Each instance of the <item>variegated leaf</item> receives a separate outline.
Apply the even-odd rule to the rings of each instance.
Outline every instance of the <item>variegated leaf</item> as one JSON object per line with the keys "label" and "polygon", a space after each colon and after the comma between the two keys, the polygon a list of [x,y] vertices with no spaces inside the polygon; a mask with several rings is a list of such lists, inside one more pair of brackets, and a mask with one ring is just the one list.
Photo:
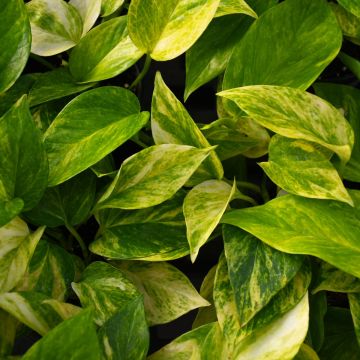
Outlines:
{"label": "variegated leaf", "polygon": [[34,291],[39,292],[59,301],[65,301],[72,282],[75,278],[75,264],[72,256],[61,247],[44,240],[41,240],[36,247],[34,254],[24,275],[16,287],[15,291]]}
{"label": "variegated leaf", "polygon": [[348,294],[348,298],[352,317],[356,335],[359,346],[360,344],[360,294],[358,293],[350,293],[352,294]]}
{"label": "variegated leaf", "polygon": [[[339,52],[342,41],[342,36],[335,17],[326,2],[321,0],[287,0],[271,8],[256,21],[242,39],[234,50],[227,66],[223,83],[223,89],[229,89],[241,86],[263,84],[289,86],[304,90],[309,87]],[[238,109],[226,101],[226,108],[233,113],[238,113]]]}
{"label": "variegated leaf", "polygon": [[223,359],[223,343],[221,331],[217,322],[214,322],[209,324],[204,325],[182,335],[161,349],[151,355],[147,360],[195,360],[199,359],[204,360]]}
{"label": "variegated leaf", "polygon": [[153,0],[133,0],[130,5],[128,15],[129,34],[136,46],[144,52],[150,54],[153,59],[160,61],[170,60],[182,54],[191,47],[204,31],[214,16],[220,0],[193,0],[190,7],[188,0],[171,0],[160,2]]}
{"label": "variegated leaf", "polygon": [[317,354],[310,346],[305,343],[303,343],[300,348],[299,352],[296,355],[294,359],[295,360],[320,360],[320,359]]}
{"label": "variegated leaf", "polygon": [[112,259],[126,259],[156,261],[173,260],[184,256],[189,253],[189,248],[186,236],[186,229],[182,207],[185,194],[185,191],[179,191],[169,200],[157,206],[139,210],[127,211],[116,209],[109,209],[101,210],[98,216],[100,227],[99,236],[95,241],[90,244],[90,251],[96,254]]}
{"label": "variegated leaf", "polygon": [[154,206],[159,204],[171,198],[188,180],[213,149],[212,148],[202,149],[198,149],[191,146],[167,144],[152,146],[141,151],[130,157],[124,161],[116,177],[105,193],[100,199],[97,205],[98,209],[107,208],[138,209]]}
{"label": "variegated leaf", "polygon": [[254,18],[258,18],[256,13],[249,5],[245,0],[220,0],[220,2],[214,17],[218,17],[226,15],[235,14],[245,14]]}
{"label": "variegated leaf", "polygon": [[101,353],[95,327],[93,323],[93,316],[92,311],[89,309],[82,311],[77,315],[61,323],[32,346],[25,354],[22,358],[24,360],[38,360],[43,359],[62,360],[66,359],[79,360],[87,359],[88,360],[97,360],[101,359]]}
{"label": "variegated leaf", "polygon": [[329,103],[314,95],[301,90],[288,87],[264,85],[255,85],[224,91],[218,94],[233,101],[253,119],[263,126],[285,137],[301,139],[317,143],[336,153],[344,164],[350,159],[352,149],[354,141],[354,134],[352,128],[340,112]]}
{"label": "variegated leaf", "polygon": [[101,0],[69,0],[69,4],[76,8],[81,17],[83,25],[82,36],[84,36],[92,27],[95,23],[100,14],[101,6]]}
{"label": "variegated leaf", "polygon": [[93,262],[83,272],[80,280],[76,283],[72,283],[72,287],[79,298],[83,307],[93,307],[95,311],[94,316],[94,320],[98,325],[102,325],[125,306],[128,303],[141,296],[141,295],[131,281],[119,270],[107,263],[103,262]]}
{"label": "variegated leaf", "polygon": [[144,297],[144,304],[147,321],[150,326],[154,325],[163,324],[174,320],[192,310],[201,307],[210,305],[207,301],[200,296],[187,277],[175,267],[165,262],[123,262],[114,264],[119,268],[132,280]]}
{"label": "variegated leaf", "polygon": [[236,189],[236,183],[235,180],[232,187],[228,184],[222,181],[216,180],[208,180],[192,188],[185,198],[183,208],[187,230],[187,237],[190,248],[191,261],[194,262],[200,249],[207,241],[219,222],[235,193]]}
{"label": "variegated leaf", "polygon": [[101,15],[102,17],[106,17],[113,14],[116,11],[123,5],[124,1],[125,0],[102,0],[101,3]]}
{"label": "variegated leaf", "polygon": [[140,113],[140,105],[135,95],[128,90],[118,87],[107,86],[91,90],[80,95],[68,103],[55,119],[45,133],[44,140],[48,156],[50,169],[49,180],[49,186],[60,184],[94,164],[100,160],[138,132],[147,122],[149,116],[146,112]]}
{"label": "variegated leaf", "polygon": [[261,206],[228,212],[223,217],[222,222],[242,228],[278,250],[294,254],[306,254],[316,256],[350,274],[360,278],[360,270],[358,264],[360,260],[360,249],[358,239],[360,235],[359,219],[360,215],[360,191],[351,190],[350,193],[356,206],[353,208],[346,204],[334,201],[326,200],[309,199],[291,195],[281,196]]}
{"label": "variegated leaf", "polygon": [[353,201],[346,190],[338,173],[330,161],[332,153],[321,147],[308,141],[286,138],[279,135],[272,136],[269,148],[269,161],[258,163],[262,168],[270,179],[277,185],[289,193],[311,198],[326,199],[331,199],[341,201],[353,205]]}
{"label": "variegated leaf", "polygon": [[30,20],[32,38],[31,49],[32,53],[42,56],[49,56],[57,54],[74,47],[80,39],[83,31],[83,23],[81,17],[76,8],[69,4],[63,0],[32,0],[26,4]]}
{"label": "variegated leaf", "polygon": [[[171,144],[188,145],[200,148],[208,148],[210,145],[185,108],[166,85],[163,80],[160,73],[158,72],[155,79],[155,87],[152,99],[151,120],[152,135],[156,144]],[[212,178],[221,179],[223,176],[223,169],[220,161],[215,152],[216,151],[212,151],[207,159],[203,163],[190,181],[197,183]]]}
{"label": "variegated leaf", "polygon": [[122,16],[107,21],[97,26],[86,35],[73,50],[69,58],[69,68],[71,73],[78,82],[89,82],[102,80],[111,78],[123,72],[129,68],[139,60],[144,53],[136,47],[131,40],[128,34],[126,16]]}
{"label": "variegated leaf", "polygon": [[15,342],[17,326],[18,326],[18,321],[8,313],[0,309],[0,358],[5,358],[6,360],[6,355],[10,355],[12,353],[14,344]]}
{"label": "variegated leaf", "polygon": [[0,294],[12,290],[21,280],[25,273],[37,245],[44,231],[44,227],[37,229],[34,233],[30,233],[26,223],[17,217],[13,219],[10,223],[0,228]]}
{"label": "variegated leaf", "polygon": [[0,28],[0,51],[1,55],[0,62],[0,93],[2,93],[9,89],[15,82],[21,74],[27,62],[30,51],[31,39],[30,25],[26,9],[23,0],[4,1],[0,10],[1,23]]}
{"label": "variegated leaf", "polygon": [[19,198],[15,198],[15,199],[7,201],[0,201],[0,228],[8,223],[23,210],[24,202]]}
{"label": "variegated leaf", "polygon": [[340,4],[350,12],[355,15],[355,16],[360,17],[360,5],[358,1],[356,0],[338,0],[339,5]]}
{"label": "variegated leaf", "polygon": [[303,258],[299,256],[295,256],[286,254],[273,249],[246,232],[232,226],[224,225],[223,230],[223,235],[225,247],[225,255],[227,260],[229,279],[233,290],[237,311],[239,323],[241,327],[247,323],[260,311],[264,308],[277,293],[289,283],[299,270],[303,262]]}
{"label": "variegated leaf", "polygon": [[103,351],[103,358],[107,360],[141,360],[145,359],[149,345],[149,332],[145,317],[144,306],[142,299],[139,297],[126,304],[100,328],[98,334]]}
{"label": "variegated leaf", "polygon": [[0,308],[1,308],[32,329],[41,335],[44,335],[64,320],[73,316],[80,312],[80,308],[71,304],[61,302],[51,298],[41,293],[32,291],[30,292],[13,292],[5,293],[0,295]]}

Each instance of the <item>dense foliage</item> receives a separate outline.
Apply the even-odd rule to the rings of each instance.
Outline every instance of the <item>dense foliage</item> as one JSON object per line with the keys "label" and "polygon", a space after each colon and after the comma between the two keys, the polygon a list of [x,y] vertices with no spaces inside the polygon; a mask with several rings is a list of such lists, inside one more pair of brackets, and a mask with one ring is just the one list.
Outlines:
{"label": "dense foliage", "polygon": [[[360,62],[355,58],[360,44],[360,2],[356,0],[282,0],[55,0],[3,0],[0,11],[0,358],[32,360],[143,360],[273,360],[360,359],[360,191],[355,189],[360,181],[360,91],[339,76],[336,82],[321,81],[323,74],[342,63],[360,79]],[[186,67],[184,101],[176,97],[159,72],[155,75],[150,113],[138,99],[142,83],[153,63],[170,61],[185,53]],[[207,83],[216,81],[218,120],[195,122],[183,103]],[[216,265],[210,268],[199,291],[173,260],[184,258],[193,263],[214,241],[220,244]],[[197,308],[192,328],[160,349],[151,350],[149,328],[171,322]],[[21,344],[29,333],[36,339],[22,355]],[[30,64],[38,63],[43,71],[32,72]],[[250,175],[253,168],[260,177]]]}

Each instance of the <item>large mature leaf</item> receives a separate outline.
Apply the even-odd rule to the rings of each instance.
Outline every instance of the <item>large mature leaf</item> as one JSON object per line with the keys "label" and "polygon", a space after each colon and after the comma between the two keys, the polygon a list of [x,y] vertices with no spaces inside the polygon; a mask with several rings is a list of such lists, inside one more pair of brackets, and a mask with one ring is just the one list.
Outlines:
{"label": "large mature leaf", "polygon": [[0,162],[0,199],[4,201],[12,199],[16,197],[21,198],[24,202],[24,210],[28,210],[35,206],[44,192],[47,185],[48,169],[47,159],[40,132],[36,127],[29,110],[25,95],[0,119],[0,151],[1,155]]}
{"label": "large mature leaf", "polygon": [[99,238],[90,244],[90,250],[95,253],[102,256],[113,259],[129,259],[155,261],[170,260],[182,257],[189,253],[189,248],[186,236],[186,228],[182,208],[185,192],[179,191],[174,197],[162,204],[150,208],[130,211],[126,211],[117,209],[109,209],[101,210],[98,217],[100,225]]}
{"label": "large mature leaf", "polygon": [[354,200],[355,208],[350,207],[349,205],[334,201],[326,200],[308,199],[292,195],[288,195],[277,198],[261,206],[229,212],[224,215],[222,222],[237,226],[249,232],[276,249],[293,254],[307,254],[319,257],[342,270],[360,278],[359,262],[360,258],[360,249],[358,239],[360,235],[360,192],[352,190],[350,194]]}
{"label": "large mature leaf", "polygon": [[63,322],[47,334],[30,348],[22,358],[24,360],[38,360],[43,359],[62,360],[66,359],[77,360],[98,360],[101,358],[101,354],[98,340],[92,316],[91,310],[83,310],[77,315]]}
{"label": "large mature leaf", "polygon": [[112,14],[116,11],[123,5],[124,1],[125,0],[102,0],[101,3],[101,15],[102,17],[106,17]]}
{"label": "large mature leaf", "polygon": [[43,224],[49,227],[55,227],[63,225],[76,225],[80,224],[86,220],[94,203],[96,191],[96,176],[89,171],[85,171],[58,186],[47,189],[37,206],[25,214],[29,221],[37,225]]}
{"label": "large mature leaf", "polygon": [[225,246],[225,255],[227,259],[229,278],[233,289],[238,315],[239,323],[242,327],[251,320],[260,310],[266,306],[269,302],[295,275],[299,270],[303,261],[302,257],[289,255],[273,249],[251,235],[242,230],[228,225],[224,225],[223,230],[223,235]]}
{"label": "large mature leaf", "polygon": [[[360,134],[360,91],[356,88],[345,85],[326,83],[318,83],[314,85],[316,94],[330,102],[336,107],[345,112],[344,115],[350,123],[353,129],[355,134]],[[360,143],[359,138],[355,137],[353,150],[350,161],[347,164],[344,171],[344,178],[353,181],[360,182]]]}
{"label": "large mature leaf", "polygon": [[34,106],[52,100],[57,99],[74,94],[81,92],[95,85],[93,84],[77,84],[70,74],[67,68],[59,68],[54,70],[44,73],[38,76],[36,80],[29,93],[29,100],[30,106]]}
{"label": "large mature leaf", "polygon": [[135,287],[120,270],[109,264],[104,262],[93,262],[83,272],[78,283],[72,283],[72,287],[79,298],[83,307],[93,307],[95,311],[94,320],[98,325],[102,325],[120,310],[121,308],[141,295]]}
{"label": "large mature leaf", "polygon": [[358,1],[356,0],[338,0],[339,5],[340,4],[350,12],[355,15],[355,16],[360,17],[360,5]]}
{"label": "large mature leaf", "polygon": [[22,72],[28,59],[30,51],[31,37],[30,26],[26,9],[23,0],[4,1],[0,10],[0,17],[2,20],[0,26],[0,51],[1,55],[0,60],[0,93],[4,92],[13,85]]}
{"label": "large mature leaf", "polygon": [[[234,50],[227,66],[223,83],[223,89],[228,89],[246,85],[266,84],[287,86],[299,88],[304,90],[310,86],[325,68],[335,57],[341,48],[342,36],[335,17],[326,2],[321,0],[287,0],[282,3],[273,7],[261,16],[252,26]],[[230,105],[229,110],[236,113],[237,109]]]}
{"label": "large mature leaf", "polygon": [[233,101],[251,117],[261,125],[281,135],[291,138],[298,138],[317,143],[337,153],[341,160],[345,163],[350,159],[352,149],[354,141],[354,134],[352,128],[340,112],[329,103],[314,95],[301,90],[288,87],[264,85],[255,85],[223,91],[219,95],[229,99]]}
{"label": "large mature leaf", "polygon": [[360,349],[358,345],[350,312],[348,309],[334,307],[330,307],[325,317],[325,341],[319,353],[321,359],[328,360],[336,360],[341,359],[352,360],[356,360],[360,358]]}
{"label": "large mature leaf", "polygon": [[125,16],[115,18],[97,26],[88,33],[79,43],[72,52],[69,59],[69,65],[71,73],[78,82],[88,82],[102,80],[111,78],[121,73],[136,63],[143,54],[132,42],[128,34],[127,27],[127,18]]}
{"label": "large mature leaf", "polygon": [[133,0],[130,5],[128,15],[129,34],[136,46],[144,52],[150,54],[153,59],[160,61],[170,60],[178,56],[191,47],[204,31],[213,17],[219,4],[219,0],[195,0],[190,3],[186,0],[170,0],[161,2],[154,0]]}
{"label": "large mature leaf", "polygon": [[16,333],[18,322],[16,319],[6,312],[0,309],[0,358],[7,358],[4,356],[11,354],[12,352],[16,336]]}
{"label": "large mature leaf", "polygon": [[59,301],[64,301],[66,298],[72,282],[75,277],[75,264],[72,256],[61,247],[46,241],[41,240],[37,246],[26,271],[21,280],[16,287],[16,291],[34,291],[39,292]]}
{"label": "large mature leaf", "polygon": [[97,162],[134,135],[144,126],[148,119],[148,113],[139,113],[140,109],[139,103],[135,95],[128,90],[118,87],[109,86],[91,90],[80,95],[65,106],[45,133],[44,138],[49,160],[50,171],[49,178],[49,185],[53,186],[61,183],[74,176]]}
{"label": "large mature leaf", "polygon": [[151,355],[148,360],[192,360],[199,359],[204,360],[223,359],[223,344],[221,331],[217,322],[214,322],[195,329],[182,335],[161,349]]}
{"label": "large mature leaf", "polygon": [[31,52],[41,56],[51,56],[62,52],[76,45],[81,37],[83,29],[83,23],[81,17],[76,8],[69,4],[63,0],[32,0],[26,4],[27,11],[29,15],[32,35]]}
{"label": "large mature leaf", "polygon": [[[201,148],[209,147],[210,145],[185,108],[166,85],[163,80],[160,73],[157,72],[155,82],[155,87],[152,99],[151,121],[152,135],[156,144],[176,144],[189,145]],[[220,161],[214,150],[195,173],[193,181],[199,180],[201,181],[213,178],[221,179],[223,175],[223,169]]]}
{"label": "large mature leaf", "polygon": [[82,35],[85,35],[92,27],[95,23],[100,14],[101,6],[101,0],[70,0],[69,3],[77,9],[81,17],[83,25],[83,28]]}
{"label": "large mature leaf", "polygon": [[257,14],[256,13],[249,5],[245,0],[220,0],[220,3],[215,14],[215,17],[218,17],[226,15],[235,14],[245,14],[255,18],[257,18]]}
{"label": "large mature leaf", "polygon": [[187,238],[189,243],[191,260],[194,262],[200,249],[206,242],[222,217],[236,191],[236,184],[235,180],[232,187],[228,184],[222,181],[216,180],[208,180],[196,186],[189,192],[185,198],[183,208],[187,230]]}
{"label": "large mature leaf", "polygon": [[24,204],[22,200],[18,198],[15,198],[15,199],[7,201],[0,201],[0,228],[10,222],[13,218],[19,214],[23,208]]}
{"label": "large mature leaf", "polygon": [[137,153],[124,161],[115,179],[99,202],[98,208],[109,208],[138,209],[153,206],[161,203],[172,197],[187,181],[212,150],[212,148],[202,149],[198,149],[191,146],[167,144],[152,146]]}
{"label": "large mature leaf", "polygon": [[163,324],[174,320],[192,310],[199,307],[207,306],[210,304],[199,295],[187,277],[175,267],[165,262],[123,262],[116,265],[132,280],[144,297],[144,303],[146,316],[149,326],[154,325]]}
{"label": "large mature leaf", "polygon": [[127,304],[101,327],[98,333],[103,350],[105,359],[114,360],[143,360],[146,356],[149,344],[149,332],[145,317],[144,306],[143,302],[141,298],[137,298]]}
{"label": "large mature leaf", "polygon": [[293,194],[311,198],[330,199],[341,201],[352,205],[353,201],[346,190],[338,173],[330,161],[332,153],[317,145],[308,141],[286,138],[279,135],[274,135],[271,140],[269,150],[269,161],[258,163],[262,168],[272,181],[286,191]]}
{"label": "large mature leaf", "polygon": [[10,223],[0,228],[0,293],[6,292],[12,290],[21,280],[25,273],[37,245],[44,231],[44,227],[42,227],[30,234],[28,227],[20,218],[14,218]]}
{"label": "large mature leaf", "polygon": [[81,310],[79,307],[52,299],[41,293],[32,291],[30,292],[13,292],[5,293],[0,295],[0,308],[6,311],[23,323],[41,335],[44,335],[64,320],[75,315]]}

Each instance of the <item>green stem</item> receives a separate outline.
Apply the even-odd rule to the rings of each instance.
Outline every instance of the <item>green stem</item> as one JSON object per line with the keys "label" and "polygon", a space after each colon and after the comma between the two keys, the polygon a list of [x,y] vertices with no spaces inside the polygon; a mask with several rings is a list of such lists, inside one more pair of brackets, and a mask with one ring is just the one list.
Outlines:
{"label": "green stem", "polygon": [[134,81],[130,86],[129,89],[133,89],[135,87],[140,83],[147,73],[150,67],[151,62],[151,58],[149,54],[147,54],[146,57],[144,65],[142,70]]}
{"label": "green stem", "polygon": [[89,257],[89,253],[87,247],[85,243],[75,228],[70,225],[66,225],[66,227],[73,237],[75,238],[79,245],[81,249],[86,263],[88,263]]}
{"label": "green stem", "polygon": [[51,70],[54,70],[56,67],[52,65],[49,61],[46,60],[42,57],[35,54],[30,54],[30,58],[31,58]]}
{"label": "green stem", "polygon": [[249,182],[241,181],[236,181],[236,182],[239,187],[251,190],[259,194],[261,194],[261,190],[259,186],[255,184]]}

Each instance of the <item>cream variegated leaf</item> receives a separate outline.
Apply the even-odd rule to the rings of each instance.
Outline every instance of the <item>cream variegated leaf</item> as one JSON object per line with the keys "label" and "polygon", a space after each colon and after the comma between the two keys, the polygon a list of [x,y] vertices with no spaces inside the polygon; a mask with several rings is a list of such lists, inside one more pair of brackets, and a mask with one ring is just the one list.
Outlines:
{"label": "cream variegated leaf", "polygon": [[[155,79],[155,87],[152,99],[151,121],[152,135],[156,144],[171,144],[188,145],[200,148],[206,148],[211,146],[189,114],[184,106],[175,96],[166,85],[163,80],[160,73],[158,72]],[[223,170],[222,165],[215,151],[212,151],[207,159],[203,163],[190,181],[197,183],[212,178],[221,179],[223,176]]]}
{"label": "cream variegated leaf", "polygon": [[58,54],[75,46],[79,41],[82,35],[83,29],[83,24],[82,19],[77,9],[63,0],[32,0],[26,4],[30,20],[32,37],[31,52],[41,56],[49,56]]}
{"label": "cream variegated leaf", "polygon": [[115,179],[101,198],[97,206],[98,209],[109,208],[134,209],[139,209],[157,205],[171,198],[188,180],[213,149],[212,148],[202,149],[198,149],[191,146],[168,144],[162,144],[149,147],[135,154],[124,161]]}
{"label": "cream variegated leaf", "polygon": [[101,4],[101,0],[70,0],[69,3],[70,4],[77,9],[81,17],[83,25],[82,36],[84,36],[92,27],[95,23],[100,14]]}
{"label": "cream variegated leaf", "polygon": [[258,163],[262,168],[270,179],[277,185],[289,193],[311,198],[326,199],[331,199],[341,201],[353,205],[353,201],[345,188],[341,179],[338,173],[330,161],[331,153],[313,143],[306,141],[286,138],[279,135],[272,136],[269,148],[269,161]]}
{"label": "cream variegated leaf", "polygon": [[219,180],[208,180],[198,185],[191,189],[185,198],[183,208],[187,230],[187,238],[189,243],[191,260],[193,262],[195,261],[199,251],[209,238],[211,234],[215,229],[234,195],[236,190],[236,182],[234,181],[233,186]]}
{"label": "cream variegated leaf", "polygon": [[235,14],[245,14],[254,18],[258,18],[256,13],[249,5],[245,0],[220,0],[220,3],[218,7],[214,17],[218,17],[226,15]]}
{"label": "cream variegated leaf", "polygon": [[61,302],[51,298],[41,293],[33,291],[27,292],[9,292],[0,295],[0,307],[24,324],[41,335],[44,335],[64,320],[73,316],[80,312],[80,308],[71,304]]}
{"label": "cream variegated leaf", "polygon": [[45,228],[43,227],[38,228],[35,232],[30,233],[26,223],[17,217],[13,219],[10,223],[0,228],[0,294],[11,290],[20,282],[24,275],[32,257],[36,247],[43,233]]}
{"label": "cream variegated leaf", "polygon": [[141,293],[137,290],[134,284],[118,269],[108,263],[96,261],[90,264],[83,272],[79,281],[72,283],[72,287],[76,294],[79,298],[82,306],[86,308],[89,307],[94,307],[94,321],[101,326],[127,304],[137,298],[141,297]]}
{"label": "cream variegated leaf", "polygon": [[321,145],[336,153],[344,165],[350,158],[352,149],[354,142],[354,134],[352,128],[343,116],[334,106],[322,99],[314,95],[299,89],[281,86],[261,85],[254,85],[223,91],[219,95],[233,101],[253,119],[263,126],[283,136],[291,138],[307,140]]}
{"label": "cream variegated leaf", "polygon": [[189,0],[169,0],[160,2],[155,0],[133,0],[130,5],[128,14],[129,18],[128,20],[129,34],[136,46],[144,52],[150,54],[152,58],[158,61],[163,61],[170,60],[180,55],[190,48],[205,30],[215,14],[220,0],[195,0],[189,3]]}
{"label": "cream variegated leaf", "polygon": [[174,320],[192,310],[201,307],[210,305],[205,299],[200,296],[188,278],[180,271],[175,267],[165,262],[123,262],[113,264],[121,269],[133,282],[137,287],[139,292],[143,293],[145,310],[147,321],[150,326],[167,323]]}

